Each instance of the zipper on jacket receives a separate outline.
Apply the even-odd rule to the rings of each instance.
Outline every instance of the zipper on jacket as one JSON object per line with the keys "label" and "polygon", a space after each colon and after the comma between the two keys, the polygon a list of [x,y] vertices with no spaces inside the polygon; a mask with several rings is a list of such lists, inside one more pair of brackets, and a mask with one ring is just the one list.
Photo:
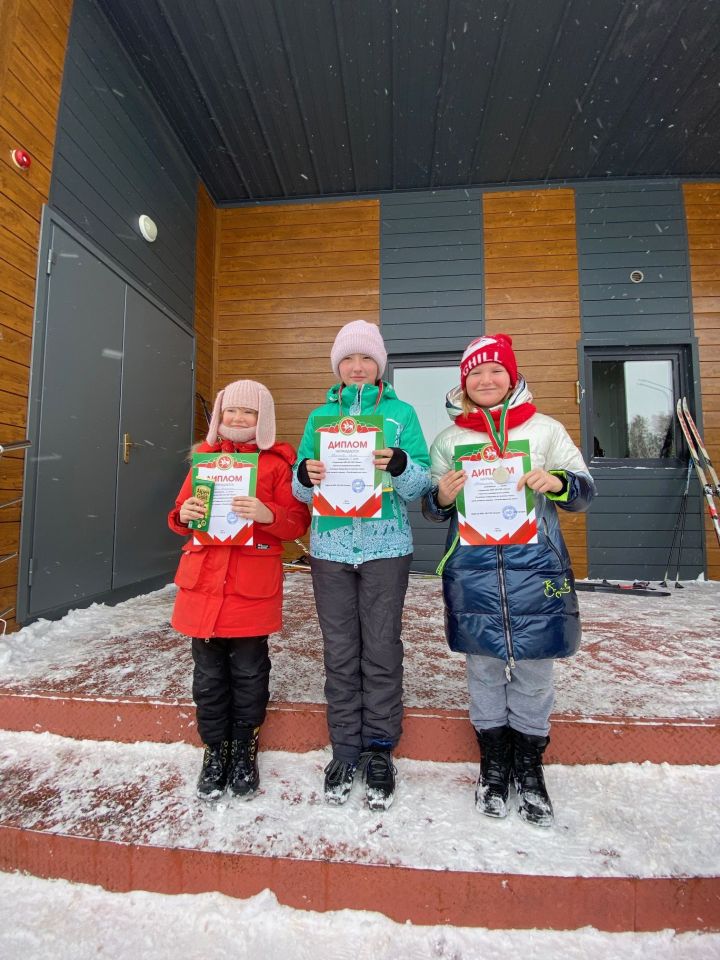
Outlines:
{"label": "zipper on jacket", "polygon": [[550,548],[556,557],[561,568],[561,570],[565,568],[565,565],[562,557],[552,541],[549,532],[549,528],[546,520],[543,516],[542,523],[544,528],[546,539]]}
{"label": "zipper on jacket", "polygon": [[506,650],[508,657],[508,662],[505,668],[505,672],[508,682],[512,680],[511,672],[515,667],[514,653],[510,625],[510,619],[503,554],[503,547],[500,546],[496,548],[497,554],[497,565],[500,594]]}

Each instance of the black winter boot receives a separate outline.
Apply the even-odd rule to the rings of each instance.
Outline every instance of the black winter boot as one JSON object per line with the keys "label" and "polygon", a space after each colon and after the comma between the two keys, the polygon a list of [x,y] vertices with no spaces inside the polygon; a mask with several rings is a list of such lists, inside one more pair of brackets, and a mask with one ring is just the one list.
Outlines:
{"label": "black winter boot", "polygon": [[258,789],[260,780],[257,758],[259,735],[259,727],[249,728],[248,737],[243,739],[233,739],[231,745],[230,760],[228,778],[229,789],[233,796],[243,799],[251,799]]}
{"label": "black winter boot", "polygon": [[552,825],[554,820],[553,808],[545,784],[542,763],[543,754],[549,742],[549,737],[528,735],[512,730],[514,779],[518,803],[518,813],[521,819],[536,826],[548,827]]}
{"label": "black winter boot", "polygon": [[373,745],[361,754],[359,767],[365,774],[366,790],[366,797],[369,808],[374,811],[388,810],[394,800],[395,786],[395,768],[392,761],[392,753],[390,748],[380,748]]}
{"label": "black winter boot", "polygon": [[224,793],[228,779],[229,744],[227,739],[219,743],[205,746],[202,767],[196,790],[198,797],[204,800],[213,800],[219,798]]}
{"label": "black winter boot", "polygon": [[475,793],[476,808],[484,815],[497,818],[504,818],[507,814],[507,803],[512,767],[512,755],[513,751],[512,734],[509,726],[475,731],[481,750],[481,760],[480,771]]}
{"label": "black winter boot", "polygon": [[333,805],[343,805],[349,797],[353,785],[357,764],[338,759],[334,759],[325,767],[324,796],[326,803]]}

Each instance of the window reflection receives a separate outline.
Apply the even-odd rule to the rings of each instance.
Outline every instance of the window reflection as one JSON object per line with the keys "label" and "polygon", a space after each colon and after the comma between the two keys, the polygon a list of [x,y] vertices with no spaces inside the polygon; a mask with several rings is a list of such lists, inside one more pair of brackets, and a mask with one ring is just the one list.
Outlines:
{"label": "window reflection", "polygon": [[674,417],[673,360],[594,360],[591,365],[593,408],[593,457],[620,459],[664,459],[677,456]]}

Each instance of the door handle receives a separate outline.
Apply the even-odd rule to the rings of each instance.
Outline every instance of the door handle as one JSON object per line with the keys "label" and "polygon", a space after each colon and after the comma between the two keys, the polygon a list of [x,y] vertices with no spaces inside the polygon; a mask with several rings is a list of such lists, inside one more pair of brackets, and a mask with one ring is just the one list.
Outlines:
{"label": "door handle", "polygon": [[130,459],[130,448],[140,445],[131,441],[130,433],[123,433],[123,462],[127,464]]}

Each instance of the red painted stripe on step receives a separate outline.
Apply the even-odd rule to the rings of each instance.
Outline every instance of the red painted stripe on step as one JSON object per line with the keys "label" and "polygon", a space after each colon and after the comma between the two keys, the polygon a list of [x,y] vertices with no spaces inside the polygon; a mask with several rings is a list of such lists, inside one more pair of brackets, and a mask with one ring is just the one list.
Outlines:
{"label": "red painted stripe on step", "polygon": [[244,856],[124,844],[0,827],[0,870],[24,870],[41,877],[96,884],[113,891],[143,890],[172,894],[214,891],[245,899],[269,887],[282,903],[295,908],[322,911],[344,909],[375,910],[399,922],[484,927],[496,929],[575,929],[588,925],[607,931],[655,931],[672,927],[678,931],[720,931],[720,884],[717,878],[592,878],[512,875],[422,870],[407,868]]}
{"label": "red painted stripe on step", "polygon": [[[0,693],[0,728],[16,731],[48,732],[79,739],[198,743],[193,703],[46,695],[38,694],[30,696]],[[720,720],[555,716],[552,721],[551,742],[546,755],[547,762],[564,763],[668,762],[674,764],[720,764]],[[418,760],[471,761],[478,759],[478,748],[467,716],[462,711],[409,709],[405,711],[403,736],[397,751],[398,755]],[[270,706],[262,735],[262,748],[301,752],[322,748],[328,743],[324,704],[275,703]]]}

